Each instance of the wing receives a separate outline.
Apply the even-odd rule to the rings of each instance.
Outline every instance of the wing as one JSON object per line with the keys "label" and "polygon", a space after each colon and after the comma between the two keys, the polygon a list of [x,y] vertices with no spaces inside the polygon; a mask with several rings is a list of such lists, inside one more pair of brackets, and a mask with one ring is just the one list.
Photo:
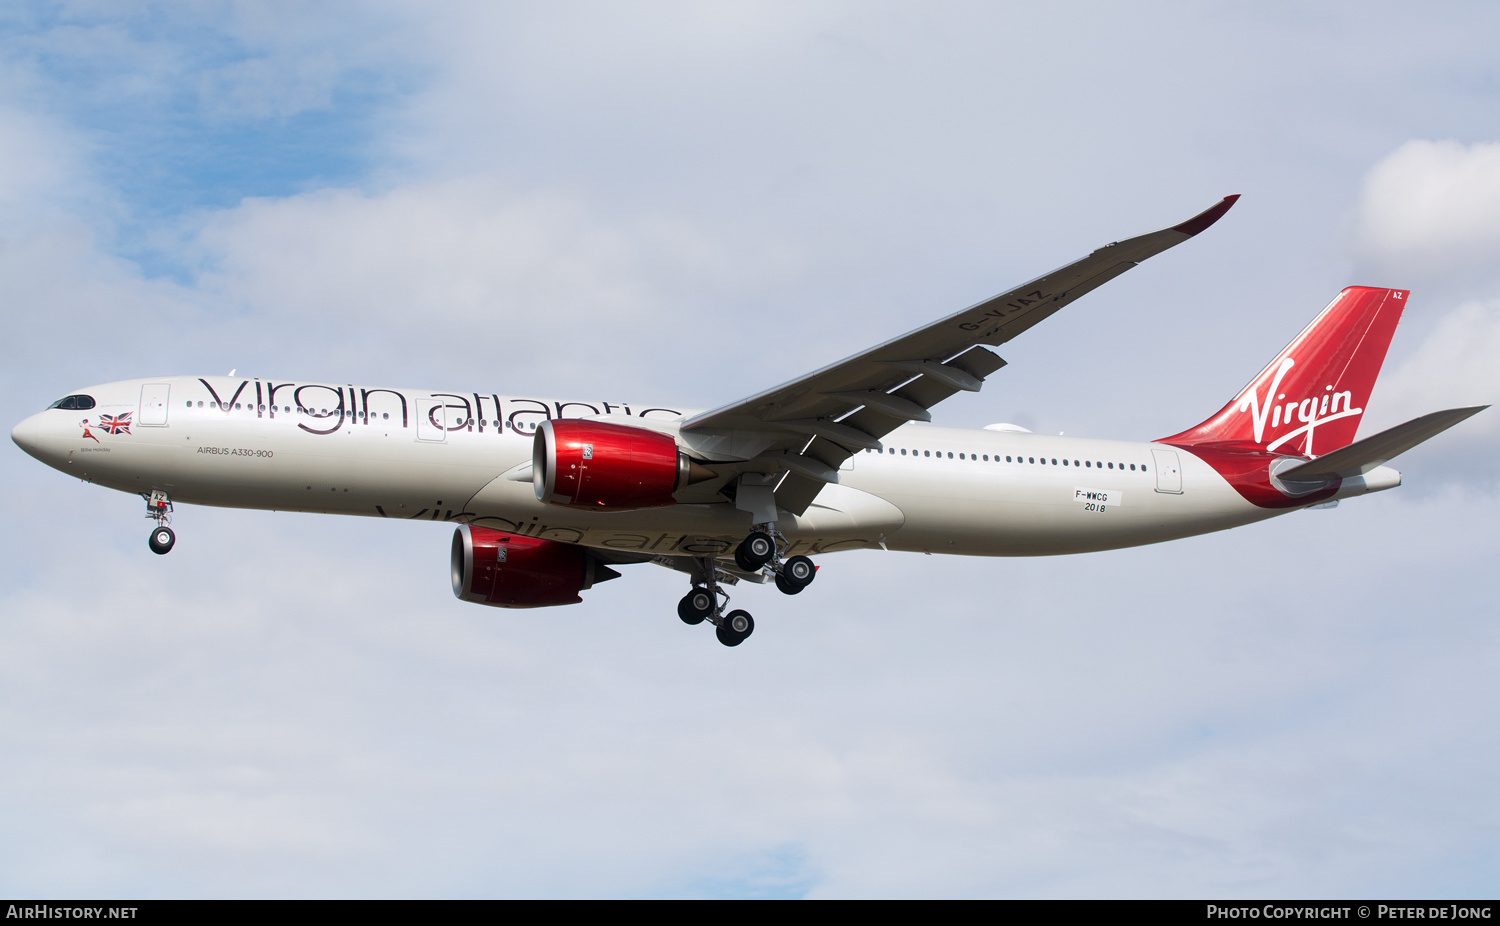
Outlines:
{"label": "wing", "polygon": [[711,460],[739,463],[737,471],[785,475],[775,487],[776,506],[801,515],[825,483],[836,482],[838,466],[859,450],[878,447],[880,438],[909,421],[930,421],[927,409],[959,391],[978,391],[984,379],[1006,363],[988,348],[1003,344],[1073,301],[1152,256],[1197,235],[1224,215],[1239,197],[1233,194],[1196,216],[1173,227],[1106,245],[1084,258],[957,313],[817,371],[748,398],[698,415],[683,423],[681,432],[687,444]]}

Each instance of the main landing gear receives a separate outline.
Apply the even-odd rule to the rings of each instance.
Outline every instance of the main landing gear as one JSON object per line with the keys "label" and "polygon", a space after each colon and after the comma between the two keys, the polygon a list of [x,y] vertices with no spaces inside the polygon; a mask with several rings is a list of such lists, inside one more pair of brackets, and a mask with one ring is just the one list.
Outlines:
{"label": "main landing gear", "polygon": [[735,551],[735,562],[745,572],[755,572],[768,567],[774,572],[776,586],[785,594],[792,595],[798,594],[812,582],[816,575],[816,567],[807,556],[798,555],[782,560],[781,554],[789,545],[773,524],[757,525]]}
{"label": "main landing gear", "polygon": [[[733,582],[733,576],[720,570],[713,557],[701,557],[695,560],[694,586],[678,603],[678,617],[690,626],[709,621],[715,628],[715,635],[724,646],[737,646],[753,633],[755,624],[752,616],[744,610],[725,611],[729,598],[720,582],[720,575]],[[782,559],[781,554],[789,545],[772,524],[756,525],[752,532],[734,551],[735,564],[744,572],[753,573],[768,569],[773,573],[776,586],[786,595],[798,594],[814,580],[817,568],[808,556],[797,555]]]}
{"label": "main landing gear", "polygon": [[694,587],[678,603],[678,615],[686,624],[695,625],[708,621],[714,625],[716,637],[725,646],[738,646],[754,632],[754,618],[744,610],[723,611],[730,597],[719,582],[719,571],[712,558],[698,558]]}
{"label": "main landing gear", "polygon": [[165,493],[155,489],[149,495],[145,495],[147,506],[146,516],[156,521],[157,525],[151,532],[148,542],[149,548],[158,555],[164,555],[172,549],[175,543],[175,534],[168,525],[171,519],[172,504]]}

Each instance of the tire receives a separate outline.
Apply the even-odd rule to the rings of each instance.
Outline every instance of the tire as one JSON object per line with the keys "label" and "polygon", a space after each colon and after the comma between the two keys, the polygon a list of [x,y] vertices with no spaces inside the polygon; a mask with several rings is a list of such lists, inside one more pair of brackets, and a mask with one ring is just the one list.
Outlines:
{"label": "tire", "polygon": [[735,562],[744,572],[755,572],[767,564],[776,554],[775,540],[768,534],[756,531],[750,534],[735,550]]}
{"label": "tire", "polygon": [[754,631],[754,619],[748,612],[741,610],[735,610],[726,615],[723,626],[727,627],[729,632],[735,634],[742,640],[749,637]]}
{"label": "tire", "polygon": [[685,623],[692,625],[700,624],[714,610],[714,594],[707,589],[695,586],[689,593],[680,600],[678,607],[678,616]]}
{"label": "tire", "polygon": [[800,593],[806,587],[803,585],[798,585],[788,580],[786,576],[782,574],[778,574],[775,578],[776,587],[783,593],[789,595],[795,595]]}
{"label": "tire", "polygon": [[153,530],[148,541],[149,548],[158,555],[163,555],[169,552],[175,544],[175,533],[169,528],[162,525]]}
{"label": "tire", "polygon": [[790,558],[783,563],[781,575],[787,577],[789,583],[796,585],[800,588],[804,588],[812,582],[816,576],[817,566],[806,556],[798,555]]}
{"label": "tire", "polygon": [[[742,610],[735,610],[726,615],[722,623],[716,627],[716,636],[723,645],[732,647],[737,646],[750,636],[754,630],[754,621],[750,614]],[[743,630],[737,630],[732,626],[737,623],[743,624]]]}

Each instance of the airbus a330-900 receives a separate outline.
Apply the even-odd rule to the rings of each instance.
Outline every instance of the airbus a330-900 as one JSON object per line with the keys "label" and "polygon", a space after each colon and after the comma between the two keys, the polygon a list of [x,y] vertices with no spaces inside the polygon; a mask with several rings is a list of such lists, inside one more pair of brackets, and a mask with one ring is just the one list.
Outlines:
{"label": "airbus a330-900", "polygon": [[169,523],[173,502],[454,522],[451,586],[461,600],[514,609],[568,604],[623,565],[650,562],[680,570],[692,579],[677,613],[688,624],[710,623],[722,644],[739,645],[755,628],[748,612],[728,609],[727,585],[770,582],[795,595],[816,578],[815,555],[866,548],[989,556],[1066,554],[1148,544],[1232,527],[1400,485],[1388,460],[1484,408],[1439,411],[1356,442],[1355,433],[1408,295],[1404,290],[1349,287],[1228,404],[1199,425],[1153,442],[1130,442],[1041,435],[1003,424],[979,430],[932,427],[930,408],[960,391],[975,391],[1006,363],[993,351],[1082,295],[1211,226],[1233,206],[1232,196],[1177,226],[1112,244],[1003,294],[788,383],[713,410],[471,392],[438,392],[251,377],[159,377],[110,383],[73,392],[13,428],[14,442],[47,465],[88,482],[143,496],[153,520],[149,549],[166,554],[176,541]]}

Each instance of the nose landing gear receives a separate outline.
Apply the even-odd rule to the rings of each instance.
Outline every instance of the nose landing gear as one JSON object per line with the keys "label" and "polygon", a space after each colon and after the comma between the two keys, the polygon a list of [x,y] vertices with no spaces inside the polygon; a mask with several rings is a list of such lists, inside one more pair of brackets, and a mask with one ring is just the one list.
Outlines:
{"label": "nose landing gear", "polygon": [[172,504],[165,492],[154,490],[149,495],[145,495],[147,508],[145,516],[156,521],[157,525],[150,534],[148,545],[152,552],[161,555],[168,553],[175,544],[175,533],[167,526],[171,519]]}

